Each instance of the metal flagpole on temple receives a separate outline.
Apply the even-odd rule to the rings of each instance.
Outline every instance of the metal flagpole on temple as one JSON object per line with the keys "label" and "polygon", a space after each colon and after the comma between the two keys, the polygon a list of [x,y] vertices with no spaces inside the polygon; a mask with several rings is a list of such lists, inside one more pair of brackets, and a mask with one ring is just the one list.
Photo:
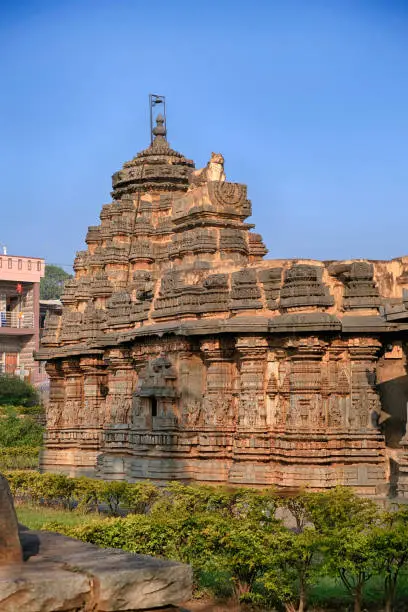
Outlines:
{"label": "metal flagpole on temple", "polygon": [[149,94],[149,102],[150,124],[150,136],[151,144],[153,144],[154,135],[153,130],[154,126],[153,125],[154,121],[153,114],[153,109],[155,106],[160,104],[163,105],[163,112],[162,112],[164,119],[164,126],[167,132],[166,113],[166,105],[165,96],[153,94]]}

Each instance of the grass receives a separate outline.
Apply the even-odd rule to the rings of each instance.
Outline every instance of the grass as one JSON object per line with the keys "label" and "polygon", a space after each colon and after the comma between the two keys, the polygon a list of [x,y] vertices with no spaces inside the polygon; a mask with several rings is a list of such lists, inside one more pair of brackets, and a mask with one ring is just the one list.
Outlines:
{"label": "grass", "polygon": [[85,514],[78,512],[30,504],[16,504],[16,511],[19,522],[29,528],[35,530],[42,530],[46,524],[56,522],[68,526],[75,526],[84,525],[96,520],[100,520],[103,516],[96,513]]}
{"label": "grass", "polygon": [[[340,580],[336,580],[328,577],[321,577],[318,583],[312,587],[309,597],[309,602],[310,606],[320,609],[327,609],[339,610],[352,604],[352,598],[348,593]],[[378,610],[382,603],[384,589],[382,581],[379,577],[375,577],[368,581],[364,589],[364,604],[371,610]],[[408,573],[402,573],[399,579],[396,598],[397,604],[402,605],[401,610],[407,610],[406,605],[408,601]]]}

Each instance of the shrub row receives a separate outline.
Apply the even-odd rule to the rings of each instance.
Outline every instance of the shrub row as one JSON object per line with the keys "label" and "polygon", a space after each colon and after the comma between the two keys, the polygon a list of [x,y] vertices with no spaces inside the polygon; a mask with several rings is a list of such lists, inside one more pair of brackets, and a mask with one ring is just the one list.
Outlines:
{"label": "shrub row", "polygon": [[9,481],[11,490],[17,502],[21,501],[37,503],[70,509],[77,509],[85,512],[102,510],[110,515],[115,516],[128,511],[140,513],[147,512],[151,504],[160,494],[160,489],[149,482],[131,484],[121,481],[103,481],[84,477],[76,478],[70,478],[63,474],[48,473],[42,474],[36,471],[14,470],[5,474]]}
{"label": "shrub row", "polygon": [[33,470],[38,468],[39,455],[40,447],[36,446],[27,446],[9,447],[0,447],[0,471],[9,470]]}
{"label": "shrub row", "polygon": [[[391,611],[396,595],[399,577],[408,565],[408,510],[404,507],[385,512],[380,510],[373,501],[356,497],[350,490],[339,487],[325,493],[303,493],[282,499],[271,489],[260,490],[202,486],[187,486],[174,482],[161,489],[150,482],[129,484],[122,482],[106,482],[83,478],[72,479],[62,475],[30,472],[12,472],[8,475],[13,492],[17,498],[87,510],[97,509],[104,505],[111,514],[118,514],[126,507],[132,512],[126,516],[97,519],[80,527],[54,523],[44,527],[102,546],[120,548],[132,552],[162,556],[189,563],[193,566],[198,586],[211,583],[217,593],[232,594],[244,601],[285,610],[305,610],[311,587],[325,576],[338,577],[354,601],[354,612],[361,610],[365,586],[374,576],[383,581],[383,594],[387,612]],[[276,517],[279,506],[291,523],[292,527]]]}
{"label": "shrub row", "polygon": [[14,413],[18,415],[22,415],[36,417],[45,415],[45,408],[40,405],[27,406],[19,405],[14,406],[6,405],[0,405],[0,415],[6,416]]}

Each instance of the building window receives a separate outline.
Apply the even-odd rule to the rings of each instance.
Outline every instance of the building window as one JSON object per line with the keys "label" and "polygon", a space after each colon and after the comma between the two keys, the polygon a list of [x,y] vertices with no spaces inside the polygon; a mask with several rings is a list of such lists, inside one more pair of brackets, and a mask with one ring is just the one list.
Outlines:
{"label": "building window", "polygon": [[0,268],[2,268],[2,258],[0,258]]}
{"label": "building window", "polygon": [[39,260],[37,263],[37,271],[41,271],[41,263]]}
{"label": "building window", "polygon": [[28,260],[27,264],[27,268],[30,272],[32,268],[32,264],[31,260]]}
{"label": "building window", "polygon": [[22,268],[22,260],[20,259],[18,259],[18,269],[21,270]]}
{"label": "building window", "polygon": [[12,267],[12,259],[10,258],[8,258],[8,268],[11,269]]}

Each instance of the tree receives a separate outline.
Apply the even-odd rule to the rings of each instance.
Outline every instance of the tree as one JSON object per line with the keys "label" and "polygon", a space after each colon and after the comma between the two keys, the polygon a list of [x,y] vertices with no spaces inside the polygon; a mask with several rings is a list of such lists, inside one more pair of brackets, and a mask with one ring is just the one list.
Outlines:
{"label": "tree", "polygon": [[8,375],[0,375],[0,405],[25,406],[33,406],[39,403],[39,398],[38,393],[32,385],[16,376]]}
{"label": "tree", "polygon": [[56,265],[45,265],[45,274],[40,283],[40,299],[48,300],[49,299],[59,299],[63,291],[65,281],[73,277],[72,276]]}
{"label": "tree", "polygon": [[348,487],[338,486],[326,492],[320,493],[310,493],[304,496],[308,516],[310,520],[314,525],[315,529],[323,534],[331,534],[333,530],[362,529],[375,524],[379,518],[379,510],[374,501],[366,498],[359,497]]}
{"label": "tree", "polygon": [[289,511],[296,523],[296,532],[301,533],[303,532],[308,522],[310,523],[311,519],[309,506],[314,507],[314,499],[315,493],[309,493],[303,491],[291,496],[282,498],[280,505]]}
{"label": "tree", "polygon": [[378,573],[376,554],[374,546],[372,529],[362,531],[358,528],[345,529],[335,530],[328,539],[326,554],[326,568],[329,574],[340,577],[343,584],[347,590],[354,599],[354,612],[361,612],[362,604],[363,589],[368,580],[374,575]]}
{"label": "tree", "polygon": [[385,612],[392,612],[394,604],[397,584],[401,571],[408,563],[408,544],[407,521],[407,512],[405,508],[401,508],[399,511],[386,513],[383,524],[373,531],[373,548],[375,553],[376,565],[379,575],[384,576]]}
{"label": "tree", "polygon": [[325,569],[329,574],[339,576],[345,587],[354,599],[354,612],[360,612],[364,585],[373,575],[378,573],[373,540],[373,531],[378,524],[380,517],[379,509],[374,501],[359,497],[352,491],[345,487],[338,486],[325,493],[310,493],[305,498],[307,513],[317,532],[321,534],[325,543],[326,562]]}
{"label": "tree", "polygon": [[42,446],[43,434],[44,428],[29,416],[18,416],[10,407],[8,414],[0,418],[0,447],[12,448],[29,446],[34,447]]}
{"label": "tree", "polygon": [[275,595],[285,606],[286,610],[291,611],[304,612],[306,608],[307,598],[311,583],[321,571],[322,561],[322,548],[325,538],[312,528],[306,527],[299,534],[288,530],[284,531],[280,534],[279,545],[272,550],[272,555],[270,559],[270,570],[266,571],[261,580],[265,588]]}

